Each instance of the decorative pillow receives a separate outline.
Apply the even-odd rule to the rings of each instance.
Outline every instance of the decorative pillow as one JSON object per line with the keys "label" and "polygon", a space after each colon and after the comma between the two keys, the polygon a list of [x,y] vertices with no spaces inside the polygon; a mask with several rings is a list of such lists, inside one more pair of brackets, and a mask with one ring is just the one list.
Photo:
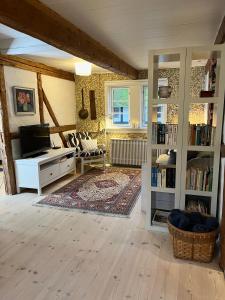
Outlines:
{"label": "decorative pillow", "polygon": [[96,150],[98,148],[97,145],[97,139],[93,139],[85,140],[87,139],[82,139],[81,141],[82,147],[84,151],[89,151]]}
{"label": "decorative pillow", "polygon": [[159,155],[159,156],[156,161],[156,163],[164,165],[167,165],[168,164],[169,156],[168,154],[163,154]]}
{"label": "decorative pillow", "polygon": [[88,132],[76,132],[74,133],[69,133],[68,135],[68,139],[69,145],[70,147],[74,147],[82,151],[83,150],[81,142],[82,139],[84,139],[88,140],[92,138],[90,137]]}

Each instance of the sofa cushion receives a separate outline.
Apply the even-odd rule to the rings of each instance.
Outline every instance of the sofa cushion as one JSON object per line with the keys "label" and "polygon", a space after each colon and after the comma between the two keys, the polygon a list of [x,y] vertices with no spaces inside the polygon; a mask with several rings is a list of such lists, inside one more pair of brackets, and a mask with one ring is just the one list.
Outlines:
{"label": "sofa cushion", "polygon": [[95,139],[81,139],[81,144],[84,151],[89,151],[96,150],[98,148],[97,145],[97,140]]}
{"label": "sofa cushion", "polygon": [[69,133],[68,135],[68,139],[69,145],[70,147],[74,147],[76,148],[80,151],[84,150],[83,149],[81,142],[82,139],[84,139],[88,140],[92,138],[90,137],[88,132],[77,132],[75,133]]}

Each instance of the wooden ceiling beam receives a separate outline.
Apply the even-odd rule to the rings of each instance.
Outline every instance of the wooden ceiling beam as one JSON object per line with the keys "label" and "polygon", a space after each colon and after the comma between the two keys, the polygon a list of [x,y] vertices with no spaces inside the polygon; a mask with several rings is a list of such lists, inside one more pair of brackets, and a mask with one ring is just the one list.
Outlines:
{"label": "wooden ceiling beam", "polygon": [[[225,16],[224,16],[221,24],[219,29],[215,40],[214,45],[219,44],[223,44],[225,41]],[[211,69],[212,61],[213,60],[209,59],[208,60],[205,67],[205,73],[206,73]]]}
{"label": "wooden ceiling beam", "polygon": [[68,21],[51,9],[37,0],[22,0],[18,1],[10,0],[0,0],[0,22],[6,25],[43,41],[57,48],[95,64],[101,67],[119,74],[135,79],[138,77],[138,71],[133,67],[124,61],[104,46],[95,40],[90,36]]}
{"label": "wooden ceiling beam", "polygon": [[225,16],[224,16],[218,32],[215,40],[215,44],[223,44],[225,41]]}
{"label": "wooden ceiling beam", "polygon": [[6,55],[0,54],[0,64],[3,65],[10,66],[18,68],[25,70],[27,70],[45,75],[51,76],[67,80],[73,81],[75,80],[74,75],[73,73],[69,72],[49,66],[45,65],[46,64],[36,62],[16,56],[12,55]]}

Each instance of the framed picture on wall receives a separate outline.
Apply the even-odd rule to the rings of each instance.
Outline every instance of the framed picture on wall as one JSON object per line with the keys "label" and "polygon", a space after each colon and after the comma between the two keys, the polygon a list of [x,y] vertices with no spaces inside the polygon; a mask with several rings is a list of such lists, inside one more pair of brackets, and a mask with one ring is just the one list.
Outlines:
{"label": "framed picture on wall", "polygon": [[33,115],[36,113],[35,106],[35,89],[29,88],[19,87],[15,86],[14,85],[13,90],[14,109],[16,115]]}

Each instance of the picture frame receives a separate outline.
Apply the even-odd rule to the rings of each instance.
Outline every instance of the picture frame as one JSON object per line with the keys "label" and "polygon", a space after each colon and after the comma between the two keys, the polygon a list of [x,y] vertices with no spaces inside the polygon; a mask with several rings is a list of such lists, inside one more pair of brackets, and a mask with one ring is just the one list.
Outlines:
{"label": "picture frame", "polygon": [[36,89],[23,87],[13,86],[13,95],[14,107],[14,111],[16,115],[33,115],[36,113],[35,96],[35,90]]}

